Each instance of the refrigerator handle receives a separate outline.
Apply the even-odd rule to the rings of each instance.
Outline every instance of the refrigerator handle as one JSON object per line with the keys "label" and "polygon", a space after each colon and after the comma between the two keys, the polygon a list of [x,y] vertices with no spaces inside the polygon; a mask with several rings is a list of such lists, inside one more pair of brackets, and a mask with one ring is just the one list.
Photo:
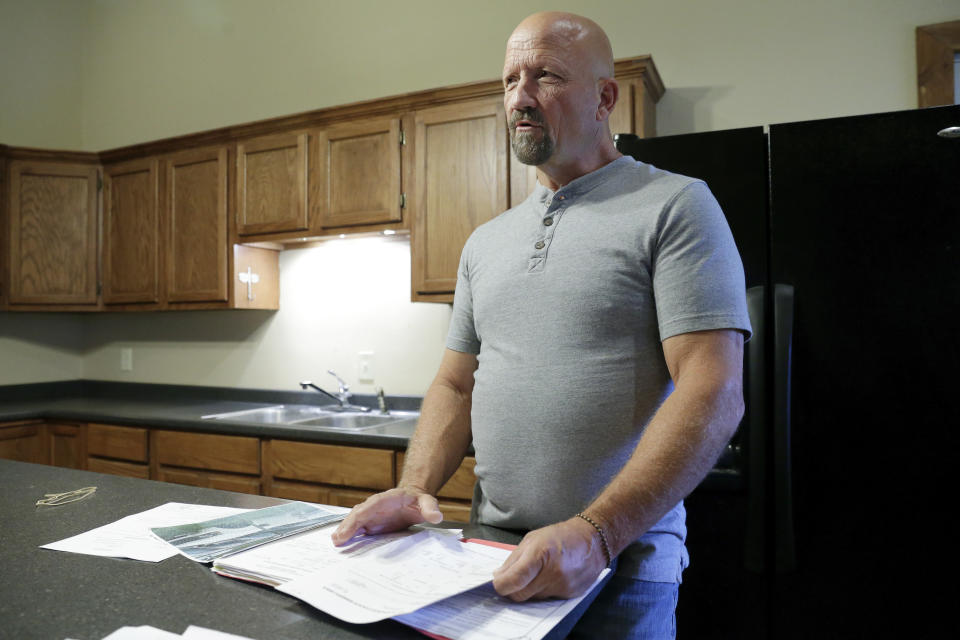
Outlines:
{"label": "refrigerator handle", "polygon": [[746,290],[747,306],[753,333],[751,339],[745,346],[745,384],[744,393],[748,419],[745,446],[745,466],[744,473],[747,484],[747,518],[745,534],[744,561],[747,569],[757,572],[763,572],[766,564],[768,529],[766,521],[768,447],[767,388],[768,373],[766,365],[767,360],[766,345],[767,338],[765,310],[765,286],[754,286]]}
{"label": "refrigerator handle", "polygon": [[794,327],[794,286],[776,283],[774,298],[774,350],[774,428],[773,432],[774,512],[774,558],[777,572],[796,569],[796,557],[793,512],[791,452],[791,396],[792,342]]}
{"label": "refrigerator handle", "polygon": [[[744,560],[747,569],[760,573],[770,570],[780,572],[793,570],[796,566],[792,495],[790,409],[791,358],[794,317],[794,287],[778,283],[774,289],[771,316],[766,316],[766,287],[758,286],[747,289],[747,304],[754,335],[746,347],[746,379],[745,398],[749,413],[746,465],[748,500]],[[771,321],[773,325],[772,335],[768,328]],[[773,366],[766,366],[770,359]],[[772,401],[772,411],[768,407]]]}

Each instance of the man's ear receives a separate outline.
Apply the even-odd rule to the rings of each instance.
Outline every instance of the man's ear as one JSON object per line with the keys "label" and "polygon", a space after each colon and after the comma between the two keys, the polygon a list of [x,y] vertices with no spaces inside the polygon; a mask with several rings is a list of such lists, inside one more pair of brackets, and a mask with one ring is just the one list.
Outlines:
{"label": "man's ear", "polygon": [[619,87],[617,81],[611,78],[603,78],[598,81],[599,89],[599,102],[596,116],[598,121],[602,121],[607,119],[612,111],[619,97]]}

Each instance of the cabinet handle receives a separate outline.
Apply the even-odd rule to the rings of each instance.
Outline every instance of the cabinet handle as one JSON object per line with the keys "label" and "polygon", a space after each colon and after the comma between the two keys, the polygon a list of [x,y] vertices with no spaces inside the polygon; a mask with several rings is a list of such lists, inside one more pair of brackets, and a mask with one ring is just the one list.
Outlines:
{"label": "cabinet handle", "polygon": [[253,293],[252,288],[253,284],[258,283],[260,279],[259,274],[252,272],[252,268],[248,266],[247,271],[239,273],[239,280],[247,285],[247,299],[251,301],[255,300],[255,296]]}
{"label": "cabinet handle", "polygon": [[941,130],[937,133],[938,136],[951,139],[956,138],[960,138],[960,127],[955,126],[953,127],[948,127]]}

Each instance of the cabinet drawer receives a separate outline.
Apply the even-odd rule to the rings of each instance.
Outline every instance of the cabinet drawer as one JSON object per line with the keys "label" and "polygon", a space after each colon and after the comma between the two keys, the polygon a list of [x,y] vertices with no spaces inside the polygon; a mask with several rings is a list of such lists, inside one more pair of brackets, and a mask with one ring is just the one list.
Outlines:
{"label": "cabinet drawer", "polygon": [[375,493],[370,491],[343,488],[297,482],[279,480],[273,482],[269,495],[276,497],[313,503],[346,507],[353,507]]}
{"label": "cabinet drawer", "polygon": [[445,521],[463,523],[469,523],[470,519],[471,508],[470,504],[459,503],[446,501],[439,501],[439,507]]}
{"label": "cabinet drawer", "polygon": [[394,456],[393,451],[355,447],[274,440],[269,443],[271,454],[270,473],[272,477],[345,486],[379,489],[388,489],[394,487]]}
{"label": "cabinet drawer", "polygon": [[[437,497],[472,500],[475,477],[474,470],[476,463],[475,457],[466,456],[449,480],[437,493]],[[397,470],[398,480],[402,473],[405,456],[404,452],[397,452]]]}
{"label": "cabinet drawer", "polygon": [[145,463],[148,461],[147,452],[147,433],[146,429],[132,427],[98,424],[90,424],[87,428],[87,455]]}
{"label": "cabinet drawer", "polygon": [[174,469],[162,467],[158,469],[156,480],[160,481],[241,493],[260,494],[260,482],[258,477],[243,476],[186,469]]}
{"label": "cabinet drawer", "polygon": [[87,459],[87,470],[95,472],[144,479],[149,479],[149,469],[148,465],[91,457]]}
{"label": "cabinet drawer", "polygon": [[158,430],[153,432],[153,453],[158,464],[183,467],[260,475],[259,439],[252,437],[221,435]]}

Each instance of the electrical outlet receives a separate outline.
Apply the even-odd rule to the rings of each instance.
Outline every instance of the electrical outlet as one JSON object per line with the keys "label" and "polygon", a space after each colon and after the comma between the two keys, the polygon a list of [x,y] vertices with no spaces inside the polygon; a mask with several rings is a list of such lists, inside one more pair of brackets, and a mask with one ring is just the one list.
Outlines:
{"label": "electrical outlet", "polygon": [[121,371],[133,371],[133,355],[132,348],[126,347],[128,348],[121,348],[120,353],[120,367]]}
{"label": "electrical outlet", "polygon": [[374,352],[370,351],[362,351],[358,353],[358,373],[357,377],[359,382],[364,383],[374,383],[374,369],[373,364]]}

